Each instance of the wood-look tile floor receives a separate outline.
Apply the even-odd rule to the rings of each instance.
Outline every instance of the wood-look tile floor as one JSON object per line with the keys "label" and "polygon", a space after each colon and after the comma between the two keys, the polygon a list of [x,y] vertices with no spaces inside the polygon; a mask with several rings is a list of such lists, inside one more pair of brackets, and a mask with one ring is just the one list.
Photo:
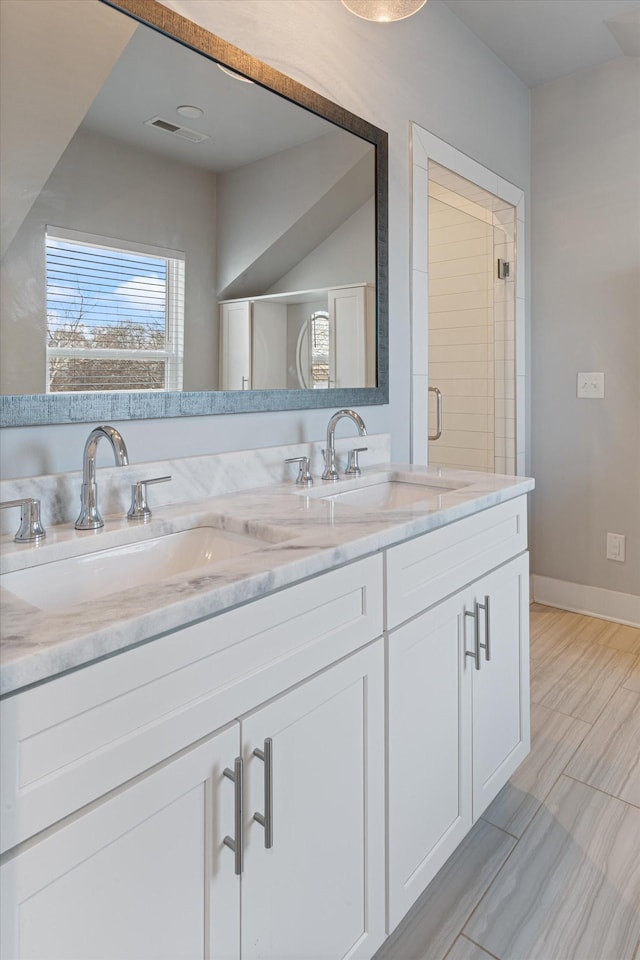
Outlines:
{"label": "wood-look tile floor", "polygon": [[532,752],[378,953],[377,960],[640,960],[640,629],[533,604],[531,610]]}

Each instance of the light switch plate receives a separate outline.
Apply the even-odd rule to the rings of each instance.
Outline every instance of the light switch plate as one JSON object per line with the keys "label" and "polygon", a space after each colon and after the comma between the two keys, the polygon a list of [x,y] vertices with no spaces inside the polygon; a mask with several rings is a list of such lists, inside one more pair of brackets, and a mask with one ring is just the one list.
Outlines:
{"label": "light switch plate", "polygon": [[607,548],[606,555],[607,559],[621,562],[625,562],[625,555],[626,539],[624,534],[607,533]]}
{"label": "light switch plate", "polygon": [[604,398],[604,372],[579,372],[577,375],[577,397],[582,398],[599,399]]}

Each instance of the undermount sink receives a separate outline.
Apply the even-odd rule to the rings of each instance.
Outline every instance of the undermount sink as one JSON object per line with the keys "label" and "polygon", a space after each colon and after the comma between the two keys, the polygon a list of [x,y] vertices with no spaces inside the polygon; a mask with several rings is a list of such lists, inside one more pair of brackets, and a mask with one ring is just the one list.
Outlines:
{"label": "undermount sink", "polygon": [[436,478],[422,481],[416,477],[409,478],[396,475],[388,475],[363,477],[358,480],[350,480],[338,481],[342,488],[324,488],[315,492],[315,496],[325,500],[342,503],[371,510],[399,510],[416,504],[423,504],[428,509],[438,508],[441,504],[440,497],[468,485],[463,483],[452,485],[438,482]]}
{"label": "undermount sink", "polygon": [[146,584],[192,570],[203,570],[220,562],[265,547],[265,541],[246,535],[236,534],[210,526],[199,526],[190,529],[19,570],[0,576],[0,585],[15,595],[41,610],[58,610],[83,602],[89,602],[137,586]]}

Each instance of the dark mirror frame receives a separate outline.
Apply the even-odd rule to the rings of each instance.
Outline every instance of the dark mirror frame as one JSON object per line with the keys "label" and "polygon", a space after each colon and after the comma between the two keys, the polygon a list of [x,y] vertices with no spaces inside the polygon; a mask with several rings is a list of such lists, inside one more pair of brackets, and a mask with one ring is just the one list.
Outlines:
{"label": "dark mirror frame", "polygon": [[246,391],[105,393],[18,395],[0,397],[0,426],[22,426],[82,422],[159,418],[384,404],[388,403],[388,138],[387,133],[272,68],[154,0],[100,0],[106,4],[205,56],[249,78],[261,86],[371,143],[375,147],[376,193],[375,209],[376,235],[377,386],[365,388],[335,388],[328,390],[256,390]]}

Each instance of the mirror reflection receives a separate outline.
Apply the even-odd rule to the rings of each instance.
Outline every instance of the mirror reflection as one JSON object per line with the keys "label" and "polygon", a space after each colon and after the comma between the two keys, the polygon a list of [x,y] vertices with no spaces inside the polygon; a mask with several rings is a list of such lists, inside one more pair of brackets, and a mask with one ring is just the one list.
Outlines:
{"label": "mirror reflection", "polygon": [[[3,215],[2,314],[0,332],[3,395],[121,391],[307,390],[376,386],[376,249],[375,146],[147,27],[125,18],[130,39],[113,44],[115,64],[61,154],[44,149],[46,169],[41,191],[25,202],[25,190],[13,191],[16,201]],[[59,123],[68,125],[82,107],[80,89],[73,110],[60,105]]]}

